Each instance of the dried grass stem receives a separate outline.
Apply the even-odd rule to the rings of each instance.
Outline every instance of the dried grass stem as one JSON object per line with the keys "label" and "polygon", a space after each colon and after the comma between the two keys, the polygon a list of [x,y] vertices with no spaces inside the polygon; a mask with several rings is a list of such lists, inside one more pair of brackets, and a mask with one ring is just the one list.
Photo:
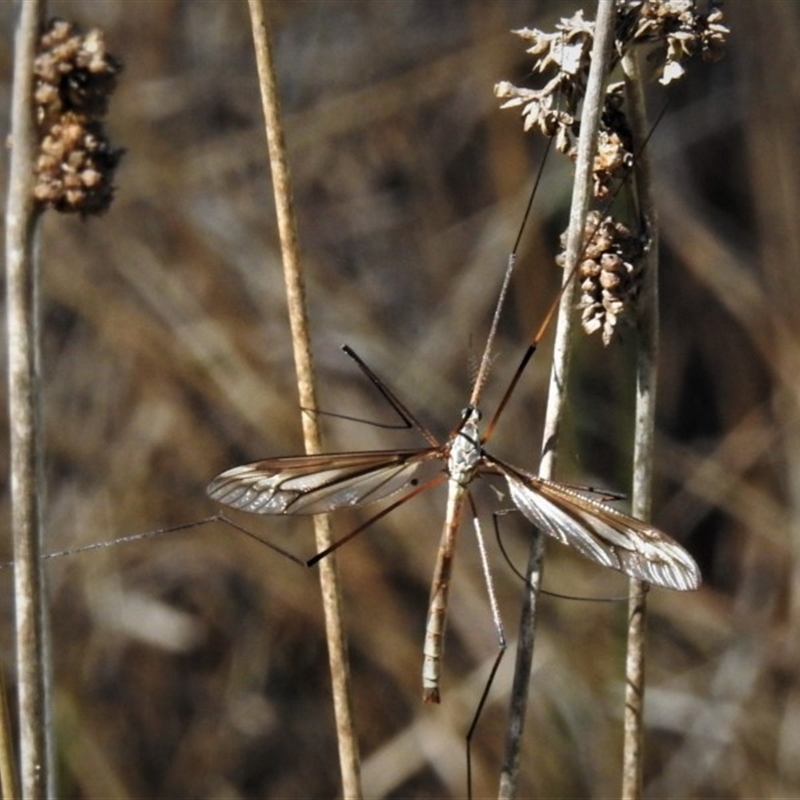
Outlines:
{"label": "dried grass stem", "polygon": [[[303,409],[302,422],[307,453],[321,453],[321,439],[315,412],[317,408],[304,282],[301,267],[290,180],[268,22],[262,0],[250,0],[249,5],[263,105],[285,281],[300,404]],[[331,553],[319,563],[319,571],[325,618],[344,798],[358,798],[362,797],[358,746],[354,730],[350,692],[347,646],[341,611],[341,597],[335,556]],[[334,544],[328,517],[316,516],[314,520],[317,547],[320,552]]]}
{"label": "dried grass stem", "polygon": [[[640,205],[640,212],[650,245],[642,267],[643,278],[637,317],[637,339],[632,504],[632,514],[646,520],[650,517],[655,427],[656,378],[658,343],[658,246],[656,208],[651,174],[645,145],[649,134],[642,83],[635,54],[629,51],[623,57],[621,63],[625,78],[626,97],[634,149],[637,154],[635,162],[636,195]],[[623,766],[621,797],[627,800],[634,800],[642,796],[643,727],[646,643],[646,606],[647,584],[632,579],[629,590],[628,627],[625,688]]]}
{"label": "dried grass stem", "polygon": [[[49,743],[49,689],[45,619],[46,593],[41,560],[43,488],[40,425],[38,274],[35,247],[38,213],[33,194],[33,178],[38,139],[33,106],[33,67],[44,4],[38,0],[21,4],[15,40],[10,169],[6,219],[6,261],[10,439],[11,460],[10,473],[15,570],[15,595],[21,774],[21,792],[24,797],[54,796]],[[3,757],[2,777],[4,797],[16,794],[7,745]]]}
{"label": "dried grass stem", "polygon": [[[584,226],[591,195],[593,180],[592,172],[597,136],[605,95],[605,85],[614,34],[615,9],[613,0],[599,0],[589,76],[582,114],[567,241],[564,283],[570,282],[562,293],[555,336],[554,355],[549,391],[539,474],[546,478],[552,477],[555,464],[555,449],[566,399],[566,380],[570,351],[570,338],[575,300],[575,285],[572,280],[583,243]],[[520,750],[526,712],[534,645],[538,591],[541,582],[543,546],[540,533],[533,536],[528,566],[530,590],[526,590],[522,612],[504,760],[500,781],[499,796],[502,800],[514,797],[519,773]]]}

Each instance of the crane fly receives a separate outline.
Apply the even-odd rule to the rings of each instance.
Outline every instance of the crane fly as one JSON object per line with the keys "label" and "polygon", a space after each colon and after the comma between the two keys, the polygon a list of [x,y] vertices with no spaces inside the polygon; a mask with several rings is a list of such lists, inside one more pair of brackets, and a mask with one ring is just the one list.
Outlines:
{"label": "crane fly", "polygon": [[[206,490],[211,499],[235,509],[260,515],[317,514],[368,504],[405,491],[400,498],[308,562],[310,566],[408,499],[446,481],[448,489],[445,517],[432,584],[423,651],[423,701],[437,703],[440,699],[440,674],[452,562],[465,501],[471,505],[481,548],[481,536],[469,487],[477,476],[500,476],[506,482],[511,499],[522,514],[540,530],[601,565],[655,585],[681,591],[697,589],[701,579],[697,565],[686,550],[659,529],[556,481],[545,479],[502,461],[484,448],[518,380],[554,314],[558,296],[530,345],[487,427],[481,434],[478,402],[490,361],[491,347],[513,267],[511,257],[471,397],[458,423],[443,444],[424,426],[349,346],[343,348],[408,425],[419,429],[429,444],[422,449],[351,452],[269,458],[229,469],[212,480]],[[416,475],[421,466],[436,461],[443,467],[436,476],[420,484]],[[493,614],[496,607],[490,576],[485,573]],[[495,613],[495,623],[503,644],[502,628]]]}

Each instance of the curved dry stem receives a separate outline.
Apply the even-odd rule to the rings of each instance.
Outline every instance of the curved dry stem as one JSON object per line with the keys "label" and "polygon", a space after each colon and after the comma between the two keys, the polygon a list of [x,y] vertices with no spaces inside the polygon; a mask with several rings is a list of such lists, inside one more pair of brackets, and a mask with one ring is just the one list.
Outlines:
{"label": "curved dry stem", "polygon": [[[306,450],[309,454],[321,452],[321,442],[316,413],[317,406],[303,276],[301,269],[289,174],[268,23],[262,0],[250,0],[249,5],[259,76],[276,208],[297,378],[300,407],[309,412],[301,414]],[[335,556],[330,554],[319,565],[321,587],[325,617],[344,798],[361,798],[361,790],[358,745],[354,730],[350,692],[347,646],[341,612],[341,600]],[[327,516],[315,516],[316,545],[319,552],[328,548],[334,543]]]}
{"label": "curved dry stem", "polygon": [[[613,0],[599,0],[590,70],[582,115],[568,232],[564,281],[571,281],[582,248],[584,227],[592,189],[592,169],[604,96],[604,84],[610,60],[614,31],[615,9]],[[526,712],[535,633],[538,590],[541,584],[543,547],[538,531],[533,537],[528,566],[528,578],[530,589],[526,589],[522,612],[504,760],[500,781],[499,799],[511,798],[515,795],[519,771],[520,751]],[[555,464],[555,448],[566,403],[566,380],[570,351],[570,335],[575,302],[574,283],[562,293],[558,316],[539,474],[548,478],[552,477]]]}

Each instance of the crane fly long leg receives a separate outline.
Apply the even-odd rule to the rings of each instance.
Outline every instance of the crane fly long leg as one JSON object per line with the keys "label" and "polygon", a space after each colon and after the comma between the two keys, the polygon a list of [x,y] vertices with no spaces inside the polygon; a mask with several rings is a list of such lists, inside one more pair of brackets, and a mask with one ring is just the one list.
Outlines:
{"label": "crane fly long leg", "polygon": [[473,518],[473,524],[478,544],[482,567],[493,620],[498,640],[498,651],[485,684],[466,735],[466,753],[468,798],[472,798],[472,753],[471,748],[472,740],[486,702],[494,682],[495,676],[507,649],[507,640],[500,612],[490,568],[485,542],[476,508],[472,496],[468,493],[468,498]]}
{"label": "crane fly long leg", "polygon": [[471,494],[467,493],[467,498],[469,502],[482,568],[493,621],[498,639],[498,646],[501,651],[506,649],[506,636],[500,612],[488,557],[485,541],[476,507]]}
{"label": "crane fly long leg", "polygon": [[[265,546],[284,557],[301,566],[306,566],[306,562],[292,553],[262,538],[252,531],[230,519],[223,514],[216,514],[208,517],[190,522],[156,529],[152,529],[145,532],[118,537],[110,540],[97,542],[43,554],[40,559],[44,561],[103,549],[123,544],[128,544],[157,537],[162,535],[196,528],[213,523],[219,523],[224,524]],[[0,571],[14,566],[14,561],[0,563]]]}
{"label": "crane fly long leg", "polygon": [[319,552],[305,562],[307,567],[311,567],[349,541],[371,525],[414,497],[426,491],[446,480],[446,474],[441,474],[428,481],[417,486],[402,497],[371,517],[365,522],[327,548]]}
{"label": "crane fly long leg", "polygon": [[354,361],[364,374],[393,408],[405,423],[410,427],[414,427],[419,430],[432,447],[438,447],[439,443],[435,435],[422,424],[408,407],[372,370],[349,345],[343,345],[342,350]]}

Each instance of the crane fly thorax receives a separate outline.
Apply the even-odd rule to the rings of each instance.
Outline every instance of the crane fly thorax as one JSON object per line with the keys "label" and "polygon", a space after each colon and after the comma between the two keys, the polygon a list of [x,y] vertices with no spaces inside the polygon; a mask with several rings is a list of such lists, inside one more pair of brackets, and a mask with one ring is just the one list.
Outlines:
{"label": "crane fly thorax", "polygon": [[463,422],[450,439],[447,469],[450,481],[464,487],[470,483],[474,476],[482,455],[480,436],[478,425],[481,416],[479,409],[469,406],[463,413]]}

